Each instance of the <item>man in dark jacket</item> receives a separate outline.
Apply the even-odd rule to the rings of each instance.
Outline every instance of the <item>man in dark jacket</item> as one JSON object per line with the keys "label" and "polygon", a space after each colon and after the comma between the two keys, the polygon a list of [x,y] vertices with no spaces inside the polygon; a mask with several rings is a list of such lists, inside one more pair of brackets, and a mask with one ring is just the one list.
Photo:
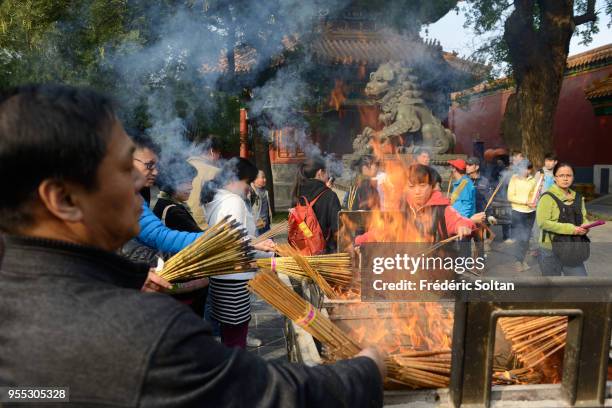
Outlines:
{"label": "man in dark jacket", "polygon": [[[488,179],[481,174],[480,169],[480,159],[476,157],[470,157],[466,162],[466,173],[472,181],[476,190],[476,200],[475,204],[477,219],[472,220],[479,223],[479,230],[473,234],[473,238],[476,244],[478,254],[483,255],[485,250],[486,229],[484,227],[486,220],[485,207],[492,193],[490,184]],[[481,213],[480,217],[477,216]]]}
{"label": "man in dark jacket", "polygon": [[149,267],[131,263],[111,252],[138,233],[142,198],[138,194],[144,181],[134,167],[132,157],[134,147],[118,120],[108,99],[89,90],[60,86],[31,86],[13,90],[0,97],[0,174],[12,174],[13,182],[0,198],[0,230],[7,233],[4,258],[0,270],[0,384],[11,387],[38,386],[69,387],[70,403],[80,407],[142,407],[243,406],[283,407],[294,406],[340,406],[361,407],[382,405],[382,361],[375,351],[368,349],[356,358],[325,366],[312,367],[268,362],[247,352],[227,348],[214,341],[207,325],[187,308],[163,294],[140,292]]}

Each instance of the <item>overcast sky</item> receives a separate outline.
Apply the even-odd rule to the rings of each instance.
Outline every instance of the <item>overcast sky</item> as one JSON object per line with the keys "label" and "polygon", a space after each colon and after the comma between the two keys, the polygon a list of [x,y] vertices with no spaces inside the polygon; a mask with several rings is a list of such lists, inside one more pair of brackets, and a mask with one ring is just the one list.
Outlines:
{"label": "overcast sky", "polygon": [[[428,34],[424,28],[421,34],[423,38],[435,39],[439,40],[444,50],[449,52],[456,51],[462,56],[469,56],[484,39],[476,37],[472,30],[463,28],[465,20],[463,13],[455,14],[457,13],[451,10],[447,15],[437,22],[428,27]],[[596,7],[600,14],[600,19],[599,26],[600,32],[593,37],[593,41],[587,46],[579,44],[580,38],[576,36],[573,37],[570,45],[570,56],[578,53],[607,44],[612,43],[612,28],[607,27],[611,20],[610,17],[605,15],[605,0],[597,0]]]}

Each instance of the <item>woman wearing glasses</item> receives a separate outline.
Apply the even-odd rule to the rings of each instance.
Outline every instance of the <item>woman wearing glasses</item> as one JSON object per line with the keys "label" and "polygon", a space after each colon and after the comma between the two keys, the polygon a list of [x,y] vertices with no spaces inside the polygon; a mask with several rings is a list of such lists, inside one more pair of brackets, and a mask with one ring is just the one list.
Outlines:
{"label": "woman wearing glasses", "polygon": [[587,274],[584,262],[588,256],[588,239],[586,235],[589,231],[582,226],[587,224],[586,209],[582,196],[570,188],[574,180],[574,171],[572,165],[565,163],[558,163],[553,170],[554,183],[547,192],[542,195],[537,206],[536,217],[537,223],[541,230],[539,242],[540,248],[538,261],[543,276],[586,276]]}

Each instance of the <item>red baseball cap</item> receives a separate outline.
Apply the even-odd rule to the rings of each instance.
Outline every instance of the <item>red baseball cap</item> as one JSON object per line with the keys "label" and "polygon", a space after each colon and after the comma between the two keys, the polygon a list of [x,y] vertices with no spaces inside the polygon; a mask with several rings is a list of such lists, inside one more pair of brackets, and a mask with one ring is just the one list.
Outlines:
{"label": "red baseball cap", "polygon": [[466,170],[466,162],[462,159],[455,159],[453,160],[448,160],[448,163],[452,166],[458,169],[463,171]]}

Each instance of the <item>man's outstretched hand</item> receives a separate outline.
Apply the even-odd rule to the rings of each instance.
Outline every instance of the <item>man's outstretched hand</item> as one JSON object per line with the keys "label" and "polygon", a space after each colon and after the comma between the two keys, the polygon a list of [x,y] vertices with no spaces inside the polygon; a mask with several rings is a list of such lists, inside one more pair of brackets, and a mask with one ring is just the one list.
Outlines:
{"label": "man's outstretched hand", "polygon": [[141,287],[141,291],[146,292],[169,292],[173,285],[155,273],[154,268],[150,269],[146,280],[142,288]]}

